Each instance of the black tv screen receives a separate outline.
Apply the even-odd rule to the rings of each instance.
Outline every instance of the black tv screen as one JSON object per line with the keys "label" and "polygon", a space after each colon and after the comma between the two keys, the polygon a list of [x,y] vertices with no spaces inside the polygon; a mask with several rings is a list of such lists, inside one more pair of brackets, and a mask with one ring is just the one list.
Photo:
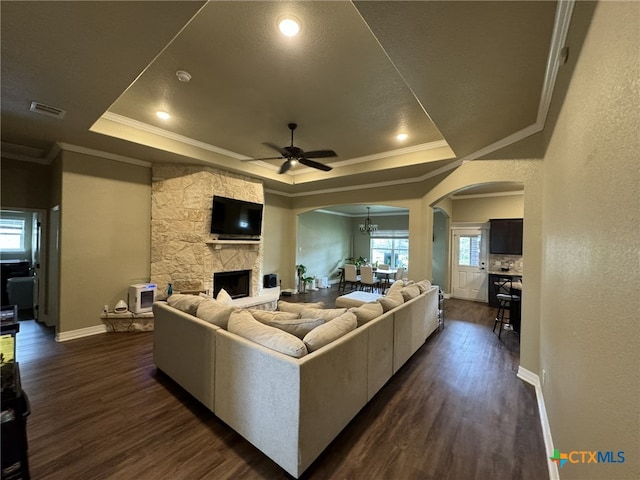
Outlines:
{"label": "black tv screen", "polygon": [[234,236],[251,237],[260,236],[262,223],[263,205],[255,203],[219,196],[213,196],[211,223],[211,233]]}

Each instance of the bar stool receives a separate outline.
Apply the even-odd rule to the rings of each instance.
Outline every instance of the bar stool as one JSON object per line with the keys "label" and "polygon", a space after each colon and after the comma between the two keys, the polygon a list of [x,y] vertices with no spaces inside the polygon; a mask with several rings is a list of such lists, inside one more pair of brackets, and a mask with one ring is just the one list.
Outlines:
{"label": "bar stool", "polygon": [[[520,301],[520,297],[511,293],[511,278],[503,278],[493,283],[497,288],[497,293],[496,297],[499,304],[498,310],[495,318],[493,330],[494,334],[497,325],[500,324],[498,335],[499,339],[501,337],[501,333],[505,325],[511,325],[511,310],[512,304]],[[505,312],[509,311],[507,319],[505,317]]]}

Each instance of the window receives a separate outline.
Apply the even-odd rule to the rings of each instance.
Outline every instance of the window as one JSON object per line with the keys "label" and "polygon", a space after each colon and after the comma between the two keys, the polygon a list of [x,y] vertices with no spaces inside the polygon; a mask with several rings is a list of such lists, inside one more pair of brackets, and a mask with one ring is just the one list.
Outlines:
{"label": "window", "polygon": [[25,220],[16,218],[0,218],[0,250],[5,251],[24,251],[25,245]]}
{"label": "window", "polygon": [[475,267],[480,265],[480,245],[481,235],[460,235],[458,242],[458,266],[471,266]]}
{"label": "window", "polygon": [[408,231],[404,230],[399,231],[391,230],[387,231],[379,230],[372,233],[370,241],[370,260],[373,264],[378,263],[388,264],[391,268],[408,267],[408,256],[409,246]]}

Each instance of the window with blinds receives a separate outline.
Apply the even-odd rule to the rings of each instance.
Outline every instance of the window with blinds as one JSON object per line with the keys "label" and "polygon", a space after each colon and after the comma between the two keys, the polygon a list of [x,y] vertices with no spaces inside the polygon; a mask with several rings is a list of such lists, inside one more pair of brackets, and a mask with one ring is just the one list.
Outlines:
{"label": "window with blinds", "polygon": [[3,251],[24,251],[25,247],[25,219],[4,218],[0,218],[0,249]]}
{"label": "window with blinds", "polygon": [[370,244],[370,260],[373,264],[378,263],[386,264],[393,268],[404,267],[408,267],[408,257],[409,239],[408,230],[379,230],[371,233]]}

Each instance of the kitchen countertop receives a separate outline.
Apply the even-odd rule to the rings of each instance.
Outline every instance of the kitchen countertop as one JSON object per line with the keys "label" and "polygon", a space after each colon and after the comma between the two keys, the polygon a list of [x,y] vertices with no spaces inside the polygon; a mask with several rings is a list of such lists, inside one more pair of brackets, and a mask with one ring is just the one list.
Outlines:
{"label": "kitchen countertop", "polygon": [[514,271],[509,271],[505,272],[500,270],[488,270],[489,274],[506,276],[517,277],[521,277],[523,273],[519,272],[521,273]]}

